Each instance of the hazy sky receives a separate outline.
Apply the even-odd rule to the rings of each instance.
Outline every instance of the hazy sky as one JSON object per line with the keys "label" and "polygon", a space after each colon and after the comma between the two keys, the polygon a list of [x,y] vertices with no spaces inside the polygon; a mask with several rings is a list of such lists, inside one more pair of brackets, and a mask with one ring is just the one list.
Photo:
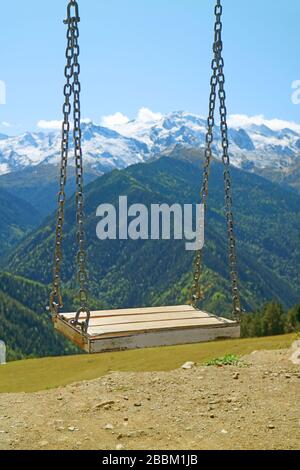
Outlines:
{"label": "hazy sky", "polygon": [[[186,110],[203,115],[207,114],[207,101],[213,33],[213,16],[214,0],[80,0],[81,19],[81,56],[83,89],[82,98],[83,116],[100,123],[102,117],[119,111],[133,118],[141,107],[147,107],[156,112],[166,113],[176,110]],[[228,106],[230,114],[264,115],[268,118],[279,118],[300,122],[300,107],[291,103],[291,85],[294,80],[300,80],[300,0],[224,0],[224,35],[228,99]],[[67,0],[52,0],[48,2],[37,0],[0,1],[0,79],[6,83],[7,93],[7,105],[0,105],[0,133],[15,133],[36,129],[39,120],[57,120],[61,118],[65,36],[65,27],[63,23]]]}

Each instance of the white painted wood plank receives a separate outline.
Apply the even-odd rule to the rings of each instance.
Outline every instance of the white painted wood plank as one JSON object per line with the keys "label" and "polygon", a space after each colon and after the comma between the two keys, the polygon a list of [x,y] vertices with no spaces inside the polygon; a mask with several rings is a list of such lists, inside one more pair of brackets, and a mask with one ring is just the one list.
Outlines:
{"label": "white painted wood plank", "polygon": [[[96,311],[91,312],[91,317],[106,316],[134,315],[135,314],[159,313],[170,312],[181,312],[192,311],[197,312],[192,306],[186,305],[181,306],[176,306],[154,307],[137,308],[129,309],[123,309]],[[73,312],[71,313],[63,313],[60,315],[68,320],[73,319],[77,313]],[[85,314],[81,318],[85,319]]]}
{"label": "white painted wood plank", "polygon": [[168,330],[160,332],[153,332],[137,334],[129,336],[96,340],[91,341],[88,352],[92,354],[110,351],[161,347],[166,346],[189,344],[214,341],[219,339],[240,338],[240,328],[238,325],[232,326],[228,325],[226,328],[222,327],[209,328],[196,328],[189,330]]}
{"label": "white painted wood plank", "polygon": [[204,318],[195,319],[175,320],[171,320],[152,322],[147,322],[111,325],[93,326],[89,327],[88,332],[89,335],[96,336],[121,333],[126,334],[131,332],[170,329],[196,327],[207,327],[217,325],[223,325],[230,324],[230,320],[221,319],[214,317],[208,318],[210,319]]}
{"label": "white painted wood plank", "polygon": [[159,314],[160,313],[152,314],[143,314],[120,316],[91,318],[89,325],[92,326],[110,325],[123,324],[137,323],[144,322],[154,322],[170,320],[184,320],[204,318],[209,318],[208,315],[203,313],[201,314],[192,311],[190,312],[185,312],[183,313],[175,312]]}

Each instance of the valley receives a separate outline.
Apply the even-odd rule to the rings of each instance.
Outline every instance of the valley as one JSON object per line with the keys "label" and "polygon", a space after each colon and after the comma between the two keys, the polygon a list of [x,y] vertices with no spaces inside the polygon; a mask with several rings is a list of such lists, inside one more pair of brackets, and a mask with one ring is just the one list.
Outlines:
{"label": "valley", "polygon": [[[185,304],[189,297],[192,275],[193,253],[185,251],[185,241],[119,240],[101,242],[96,236],[96,227],[99,220],[96,216],[96,209],[100,203],[110,203],[117,206],[120,194],[127,196],[129,203],[153,204],[196,203],[201,179],[201,153],[178,150],[171,155],[103,175],[86,186],[86,199],[87,237],[90,301],[91,308],[122,308],[139,306]],[[248,312],[256,312],[264,303],[272,300],[281,303],[286,310],[299,303],[300,223],[300,196],[256,175],[232,167],[234,191],[236,230],[238,240],[239,272],[243,307]],[[0,278],[1,303],[0,308],[0,335],[7,343],[10,359],[22,357],[67,354],[76,351],[73,346],[53,332],[47,309],[52,272],[55,221],[53,211],[39,227],[37,220],[30,234],[24,234],[14,247],[9,247],[2,258],[2,274]],[[210,198],[206,223],[206,244],[202,281],[205,294],[203,309],[228,317],[231,310],[227,261],[226,234],[223,204],[223,167],[217,160],[213,162],[210,186]],[[72,197],[66,204],[63,275],[65,292],[64,307],[68,312],[77,308],[75,271],[76,237],[74,201]],[[35,211],[25,211],[24,216],[32,215]],[[24,328],[31,334],[23,335]]]}

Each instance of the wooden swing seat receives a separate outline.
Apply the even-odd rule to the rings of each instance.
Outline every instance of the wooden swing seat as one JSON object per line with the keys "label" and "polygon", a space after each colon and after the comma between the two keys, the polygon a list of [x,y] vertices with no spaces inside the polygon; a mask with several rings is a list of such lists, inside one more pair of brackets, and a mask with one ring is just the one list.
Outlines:
{"label": "wooden swing seat", "polygon": [[[80,326],[76,327],[70,323],[75,317],[76,313],[63,313],[54,318],[55,328],[74,343],[88,353],[97,353],[110,351],[134,349],[206,342],[220,339],[240,337],[240,325],[234,321],[218,317],[203,311],[199,311],[188,305],[182,306],[158,307],[100,311],[92,311],[87,334],[83,334]],[[79,320],[85,320],[84,315]]]}

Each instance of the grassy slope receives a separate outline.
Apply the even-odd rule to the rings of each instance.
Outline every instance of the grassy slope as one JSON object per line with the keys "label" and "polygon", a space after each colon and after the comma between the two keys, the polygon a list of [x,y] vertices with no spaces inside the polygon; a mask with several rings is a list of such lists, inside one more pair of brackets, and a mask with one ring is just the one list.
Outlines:
{"label": "grassy slope", "polygon": [[85,355],[56,358],[35,359],[10,363],[4,366],[0,366],[0,393],[34,392],[58,387],[85,380],[90,380],[101,377],[111,371],[167,371],[176,369],[188,361],[194,361],[201,364],[208,360],[228,354],[245,355],[255,350],[288,348],[296,335],[286,335],[274,337],[254,339],[232,340],[198,344],[121,352],[109,353],[92,356]]}

